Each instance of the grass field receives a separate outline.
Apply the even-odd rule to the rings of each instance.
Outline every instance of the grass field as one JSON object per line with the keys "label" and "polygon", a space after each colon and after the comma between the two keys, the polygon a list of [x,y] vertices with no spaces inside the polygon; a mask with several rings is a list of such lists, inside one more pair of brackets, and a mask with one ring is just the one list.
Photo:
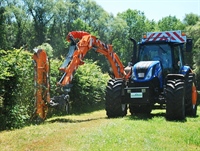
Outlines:
{"label": "grass field", "polygon": [[171,121],[166,121],[165,116],[165,110],[154,110],[150,116],[139,115],[131,117],[129,113],[126,117],[120,118],[108,119],[105,114],[106,114],[105,110],[101,110],[90,113],[78,115],[71,115],[51,118],[45,121],[44,124],[34,126],[34,125],[17,130],[9,131],[4,131],[0,133],[0,150],[3,151],[191,151],[200,150],[200,109],[198,109],[198,116],[195,118],[187,117],[187,120],[183,122]]}

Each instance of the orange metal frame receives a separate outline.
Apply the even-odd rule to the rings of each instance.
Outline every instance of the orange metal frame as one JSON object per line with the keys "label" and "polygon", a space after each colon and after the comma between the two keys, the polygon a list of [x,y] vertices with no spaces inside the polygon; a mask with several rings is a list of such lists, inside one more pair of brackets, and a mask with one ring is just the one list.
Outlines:
{"label": "orange metal frame", "polygon": [[[77,45],[77,50],[75,50],[70,63],[65,67],[60,68],[60,70],[64,72],[64,76],[61,82],[58,82],[57,85],[63,87],[69,84],[73,78],[73,74],[77,69],[80,65],[84,64],[83,60],[88,51],[94,48],[96,52],[103,54],[108,60],[110,63],[111,67],[112,67],[115,78],[121,78],[128,79],[131,73],[127,74],[125,73],[124,67],[118,56],[114,51],[113,53],[112,45],[107,45],[95,37],[86,32],[82,31],[74,31],[69,33],[67,37],[67,41],[71,41],[71,38],[76,39],[80,40],[79,41],[76,45]],[[50,101],[50,96],[49,92],[50,88],[49,79],[49,64],[48,57],[45,51],[40,49],[33,55],[33,59],[35,62],[35,84],[36,90],[35,95],[36,101],[35,110],[36,108],[35,115],[39,116],[40,118],[45,119],[47,114],[48,108],[48,104]]]}
{"label": "orange metal frame", "polygon": [[48,57],[45,51],[41,49],[40,49],[35,53],[34,53],[33,57],[34,63],[34,67],[35,75],[34,73],[35,89],[35,107],[36,109],[34,115],[39,115],[40,118],[45,119],[48,111],[48,104],[50,101],[50,97],[49,90],[50,92],[49,75],[49,64]]}
{"label": "orange metal frame", "polygon": [[87,52],[93,48],[95,49],[95,51],[99,53],[104,55],[108,60],[113,70],[113,71],[115,78],[124,78],[128,79],[129,75],[126,74],[124,70],[124,67],[117,54],[113,51],[112,46],[113,45],[106,45],[106,44],[102,42],[94,36],[93,36],[86,32],[80,31],[72,31],[74,32],[70,32],[67,37],[67,41],[70,41],[70,37],[72,37],[74,39],[80,39],[80,40],[77,44],[77,50],[75,50],[73,57],[70,64],[68,66],[61,68],[60,69],[60,70],[65,72],[67,74],[66,75],[62,81],[57,85],[64,86],[70,83],[72,79],[73,74],[78,67],[80,65],[84,64],[83,59],[87,53]]}

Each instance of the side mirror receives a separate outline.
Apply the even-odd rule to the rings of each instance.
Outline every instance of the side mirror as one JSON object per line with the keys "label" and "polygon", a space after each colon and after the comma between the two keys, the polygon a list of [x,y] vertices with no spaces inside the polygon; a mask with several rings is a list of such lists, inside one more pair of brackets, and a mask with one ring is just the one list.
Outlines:
{"label": "side mirror", "polygon": [[191,52],[192,50],[192,39],[190,38],[188,38],[186,42],[186,52]]}
{"label": "side mirror", "polygon": [[131,38],[130,39],[133,43],[133,53],[131,62],[134,64],[136,63],[137,47],[137,43],[135,39]]}

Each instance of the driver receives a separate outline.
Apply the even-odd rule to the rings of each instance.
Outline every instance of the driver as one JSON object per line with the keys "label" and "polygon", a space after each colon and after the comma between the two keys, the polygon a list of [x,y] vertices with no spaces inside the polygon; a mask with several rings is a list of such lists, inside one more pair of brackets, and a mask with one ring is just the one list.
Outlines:
{"label": "driver", "polygon": [[158,52],[159,57],[162,64],[164,68],[169,68],[170,66],[168,57],[167,53],[162,50],[163,49],[159,49]]}

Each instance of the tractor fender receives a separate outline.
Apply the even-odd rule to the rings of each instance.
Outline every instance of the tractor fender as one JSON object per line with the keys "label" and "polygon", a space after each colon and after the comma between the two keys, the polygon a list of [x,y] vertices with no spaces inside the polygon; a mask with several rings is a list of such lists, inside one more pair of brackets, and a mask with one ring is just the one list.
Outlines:
{"label": "tractor fender", "polygon": [[191,72],[191,68],[188,66],[182,66],[180,69],[180,74],[186,75],[187,74]]}

